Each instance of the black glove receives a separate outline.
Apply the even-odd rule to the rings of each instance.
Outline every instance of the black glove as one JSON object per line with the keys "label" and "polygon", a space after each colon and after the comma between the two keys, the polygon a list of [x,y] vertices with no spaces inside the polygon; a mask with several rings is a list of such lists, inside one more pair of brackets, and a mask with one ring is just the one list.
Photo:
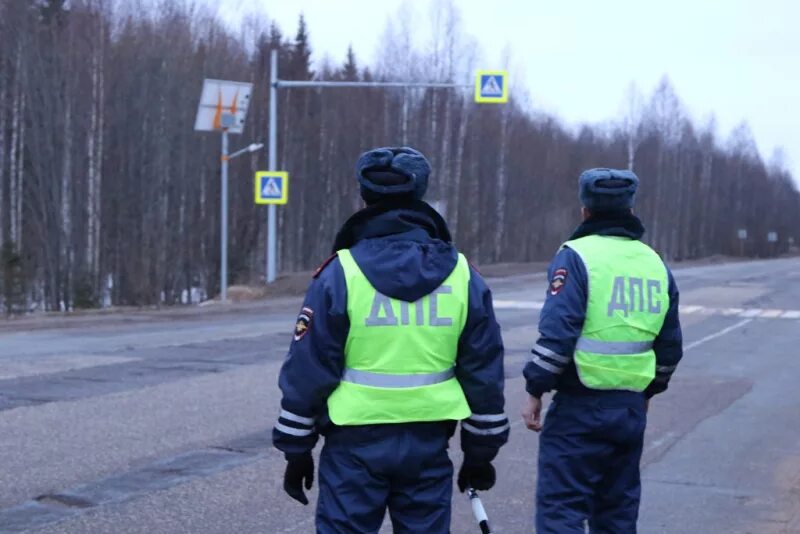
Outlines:
{"label": "black glove", "polygon": [[306,506],[309,502],[303,490],[303,483],[305,480],[305,489],[310,490],[313,484],[314,476],[314,461],[311,452],[302,454],[287,456],[287,464],[284,477],[284,489],[288,495]]}
{"label": "black glove", "polygon": [[494,486],[496,478],[495,470],[490,462],[474,463],[468,463],[466,460],[462,465],[458,475],[457,483],[460,491],[463,493],[468,487],[478,490],[489,490]]}

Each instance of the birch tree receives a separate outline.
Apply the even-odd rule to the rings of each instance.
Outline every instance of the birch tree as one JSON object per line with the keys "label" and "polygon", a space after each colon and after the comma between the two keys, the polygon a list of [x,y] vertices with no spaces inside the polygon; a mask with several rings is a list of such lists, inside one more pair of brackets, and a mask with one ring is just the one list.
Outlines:
{"label": "birch tree", "polygon": [[[350,50],[340,58],[310,48],[312,30],[302,19],[285,33],[274,21],[251,19],[242,30],[228,28],[207,8],[163,1],[156,8],[139,0],[115,4],[106,0],[7,0],[0,3],[0,269],[5,310],[21,311],[36,306],[54,310],[101,304],[136,305],[177,304],[214,296],[219,290],[219,136],[192,131],[197,99],[204,78],[252,81],[255,87],[244,135],[232,137],[232,147],[267,140],[269,52],[277,49],[281,79],[445,81],[471,83],[480,49],[463,28],[455,0],[436,0],[426,12],[414,13],[408,2],[388,22],[372,63]],[[567,126],[544,110],[532,110],[529,98],[515,85],[509,105],[477,106],[470,92],[430,89],[409,91],[359,88],[341,90],[281,89],[277,164],[291,173],[290,206],[279,208],[279,273],[312,269],[329,253],[332,240],[341,223],[362,205],[352,167],[360,152],[376,146],[410,144],[427,155],[433,166],[429,196],[445,214],[457,245],[475,262],[547,260],[578,223],[576,181],[582,169],[599,166],[634,169],[641,181],[637,210],[648,229],[645,239],[673,259],[740,253],[736,229],[749,229],[747,255],[765,255],[787,250],[790,236],[800,243],[800,195],[791,174],[779,157],[765,163],[749,127],[737,127],[725,142],[713,120],[696,125],[685,112],[676,90],[666,77],[646,99],[631,84],[615,122]],[[230,270],[232,283],[263,284],[265,210],[252,204],[252,172],[263,167],[264,153],[230,163]],[[422,48],[419,27],[430,24],[433,38]],[[777,231],[781,240],[776,248],[766,243],[766,232]]]}

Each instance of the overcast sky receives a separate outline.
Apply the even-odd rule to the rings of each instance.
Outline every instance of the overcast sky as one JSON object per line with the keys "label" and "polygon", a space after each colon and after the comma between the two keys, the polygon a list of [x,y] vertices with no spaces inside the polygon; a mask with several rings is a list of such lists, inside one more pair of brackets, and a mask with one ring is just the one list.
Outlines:
{"label": "overcast sky", "polygon": [[[769,162],[776,147],[783,147],[796,182],[800,183],[800,33],[800,2],[789,0],[675,0],[657,3],[639,0],[482,0],[457,0],[465,31],[476,38],[482,50],[480,67],[490,69],[500,67],[503,48],[510,47],[512,86],[521,84],[529,91],[534,107],[557,115],[570,125],[608,121],[620,115],[624,93],[633,80],[648,97],[664,73],[668,75],[695,123],[704,123],[713,112],[717,117],[719,138],[724,142],[733,127],[745,119],[750,124],[762,156]],[[257,12],[277,21],[286,35],[295,35],[299,12],[305,13],[315,60],[327,55],[338,63],[344,58],[348,44],[352,43],[359,62],[373,64],[387,18],[396,14],[401,5],[414,11],[419,27],[427,27],[430,0],[222,0],[219,13],[232,22],[244,14]],[[421,30],[417,47],[423,48],[431,38]]]}

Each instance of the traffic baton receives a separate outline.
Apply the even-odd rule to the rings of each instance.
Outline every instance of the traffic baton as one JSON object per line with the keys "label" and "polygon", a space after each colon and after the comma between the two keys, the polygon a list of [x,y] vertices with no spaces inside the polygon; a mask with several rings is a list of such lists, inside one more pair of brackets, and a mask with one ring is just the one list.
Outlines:
{"label": "traffic baton", "polygon": [[474,516],[478,522],[482,534],[491,534],[491,529],[489,525],[487,514],[477,493],[473,488],[469,487],[467,490],[467,494],[470,500]]}

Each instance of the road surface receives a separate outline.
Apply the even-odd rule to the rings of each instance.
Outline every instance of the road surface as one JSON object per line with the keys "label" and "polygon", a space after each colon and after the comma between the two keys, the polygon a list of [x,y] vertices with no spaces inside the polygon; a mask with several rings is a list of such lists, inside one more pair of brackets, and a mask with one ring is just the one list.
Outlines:
{"label": "road surface", "polygon": [[[57,323],[59,328],[0,328],[0,532],[75,533],[312,533],[314,508],[298,505],[281,492],[282,456],[270,446],[269,431],[280,406],[275,379],[290,338],[300,299],[283,297],[268,304],[241,306],[194,314],[146,313]],[[676,269],[681,290],[686,354],[669,391],[652,402],[643,463],[643,499],[639,530],[644,533],[800,533],[800,259],[783,259]],[[532,532],[537,437],[518,421],[524,386],[519,374],[536,336],[536,324],[547,281],[539,274],[491,280],[507,350],[506,361],[508,412],[514,422],[510,442],[497,460],[498,485],[482,497],[497,533]],[[456,492],[452,532],[476,532],[466,498]],[[461,452],[455,440],[450,453],[458,468]]]}

